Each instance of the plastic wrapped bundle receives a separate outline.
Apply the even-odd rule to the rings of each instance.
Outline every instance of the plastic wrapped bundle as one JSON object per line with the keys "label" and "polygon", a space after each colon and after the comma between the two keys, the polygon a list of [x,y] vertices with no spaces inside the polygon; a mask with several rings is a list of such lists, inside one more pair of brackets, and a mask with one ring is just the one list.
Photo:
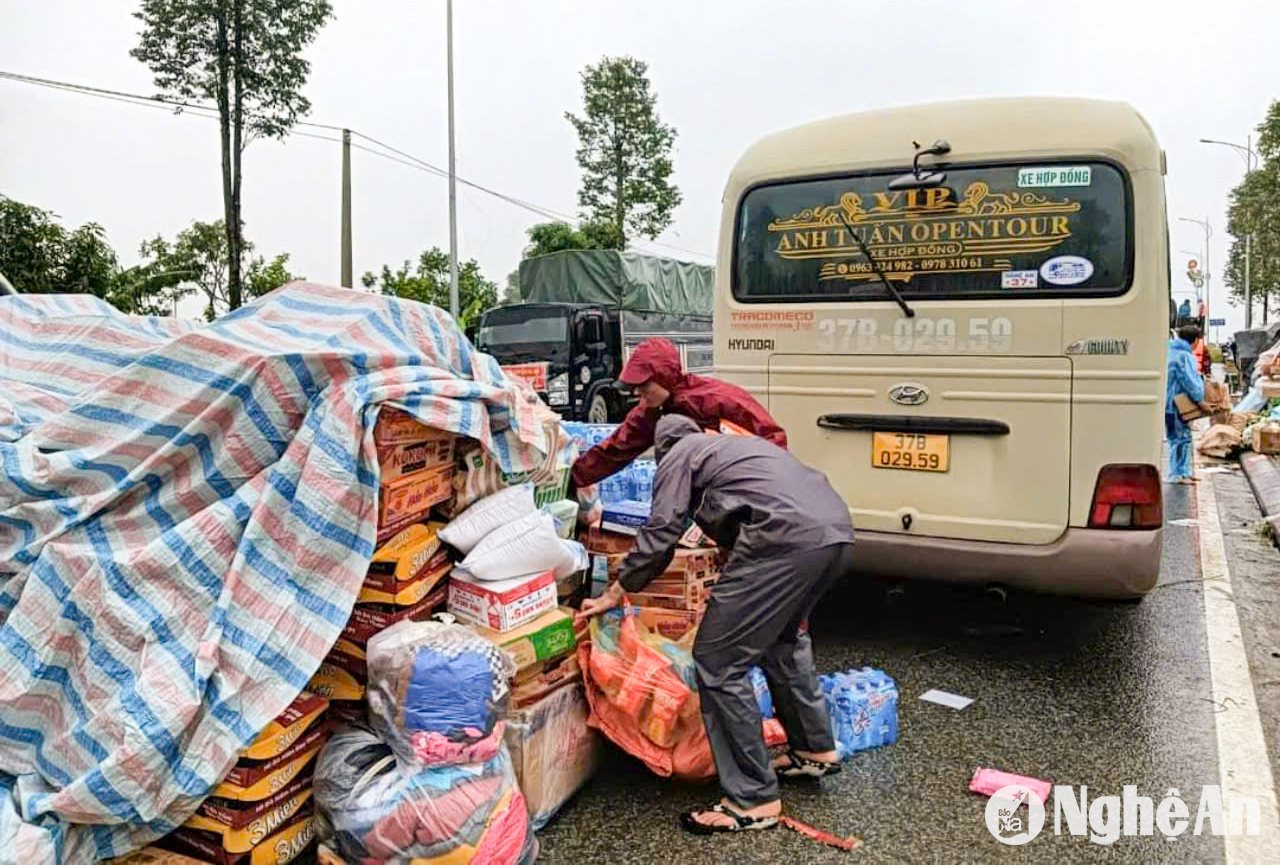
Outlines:
{"label": "plastic wrapped bundle", "polygon": [[[585,673],[587,698],[591,708],[590,723],[621,748],[642,761],[656,774],[691,779],[712,778],[715,769],[701,717],[691,650],[696,630],[675,641],[645,627],[631,610],[613,610],[591,621],[591,641],[579,647],[580,661]],[[767,744],[779,744],[784,738],[777,720],[764,721],[764,733]]]}
{"label": "plastic wrapped bundle", "polygon": [[404,764],[435,765],[473,761],[471,749],[492,736],[500,701],[508,694],[508,680],[517,672],[509,655],[467,627],[439,623],[403,621],[372,637],[368,644],[368,691],[369,717],[374,729]]}
{"label": "plastic wrapped bundle", "polygon": [[530,828],[525,799],[519,790],[500,724],[495,729],[497,738],[487,757],[466,765],[427,767],[403,764],[377,736],[363,727],[347,727],[335,734],[319,757],[314,778],[314,796],[321,815],[320,824],[330,843],[346,862],[497,865],[533,863],[537,855],[537,842]]}
{"label": "plastic wrapped bundle", "polygon": [[[897,712],[898,692],[894,680],[882,671],[868,667],[848,671],[819,675],[819,684],[826,702],[839,760],[846,760],[856,752],[895,743],[899,734]],[[750,678],[762,716],[768,718],[774,717],[774,706],[765,675],[760,668],[751,668]]]}

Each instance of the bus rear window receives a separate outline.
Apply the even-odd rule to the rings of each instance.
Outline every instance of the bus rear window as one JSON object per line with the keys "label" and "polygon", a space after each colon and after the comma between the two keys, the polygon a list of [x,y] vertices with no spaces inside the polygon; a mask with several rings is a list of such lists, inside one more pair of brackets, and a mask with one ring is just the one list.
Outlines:
{"label": "bus rear window", "polygon": [[884,274],[907,299],[939,299],[1103,295],[1123,293],[1131,283],[1132,261],[1127,183],[1121,171],[1107,162],[1077,162],[948,167],[941,186],[893,191],[888,184],[900,171],[778,183],[751,188],[740,205],[735,235],[733,294],[741,302],[788,302],[885,299],[886,292],[850,232],[857,232]]}

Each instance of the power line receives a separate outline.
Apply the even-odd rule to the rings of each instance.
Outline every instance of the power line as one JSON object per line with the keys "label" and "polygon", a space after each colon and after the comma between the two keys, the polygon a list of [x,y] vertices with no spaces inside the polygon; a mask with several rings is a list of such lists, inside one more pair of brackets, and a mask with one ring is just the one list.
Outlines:
{"label": "power line", "polygon": [[[218,107],[157,96],[151,96],[4,71],[0,70],[0,79],[95,97],[142,107],[158,108],[178,113],[190,112],[195,116],[207,119],[219,119]],[[440,177],[448,177],[447,170],[359,131],[335,125],[299,120],[294,125],[337,132],[349,131],[353,137],[358,137],[388,152],[384,152],[355,143],[350,144],[354,148],[381,158]],[[545,218],[573,223],[579,222],[578,218],[498,191],[458,176],[457,182]],[[639,241],[640,245],[664,248],[714,260],[712,255],[660,241]],[[341,144],[341,139],[291,129],[285,135],[316,139]]]}

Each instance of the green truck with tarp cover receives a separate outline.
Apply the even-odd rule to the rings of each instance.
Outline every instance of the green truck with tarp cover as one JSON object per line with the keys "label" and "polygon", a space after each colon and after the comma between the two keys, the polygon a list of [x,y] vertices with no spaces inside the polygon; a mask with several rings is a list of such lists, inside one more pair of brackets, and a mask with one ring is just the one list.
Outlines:
{"label": "green truck with tarp cover", "polygon": [[506,371],[527,380],[549,405],[566,419],[602,423],[620,420],[633,402],[615,383],[634,346],[651,337],[665,337],[677,346],[687,372],[710,372],[712,367],[712,325],[713,267],[618,250],[572,250],[522,260],[519,270],[520,303],[504,305],[487,312],[481,320],[476,345],[496,358]]}

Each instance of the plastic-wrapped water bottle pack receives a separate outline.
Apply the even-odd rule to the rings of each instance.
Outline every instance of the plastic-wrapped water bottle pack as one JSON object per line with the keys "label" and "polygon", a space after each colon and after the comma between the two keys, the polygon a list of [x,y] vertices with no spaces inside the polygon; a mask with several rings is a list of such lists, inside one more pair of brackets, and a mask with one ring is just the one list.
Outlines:
{"label": "plastic-wrapped water bottle pack", "polygon": [[[843,761],[856,752],[895,743],[899,734],[897,710],[898,692],[895,681],[882,671],[865,667],[836,673],[819,675],[819,683],[827,704],[839,759]],[[763,717],[768,718],[774,715],[774,705],[763,671],[752,667],[750,679]]]}

